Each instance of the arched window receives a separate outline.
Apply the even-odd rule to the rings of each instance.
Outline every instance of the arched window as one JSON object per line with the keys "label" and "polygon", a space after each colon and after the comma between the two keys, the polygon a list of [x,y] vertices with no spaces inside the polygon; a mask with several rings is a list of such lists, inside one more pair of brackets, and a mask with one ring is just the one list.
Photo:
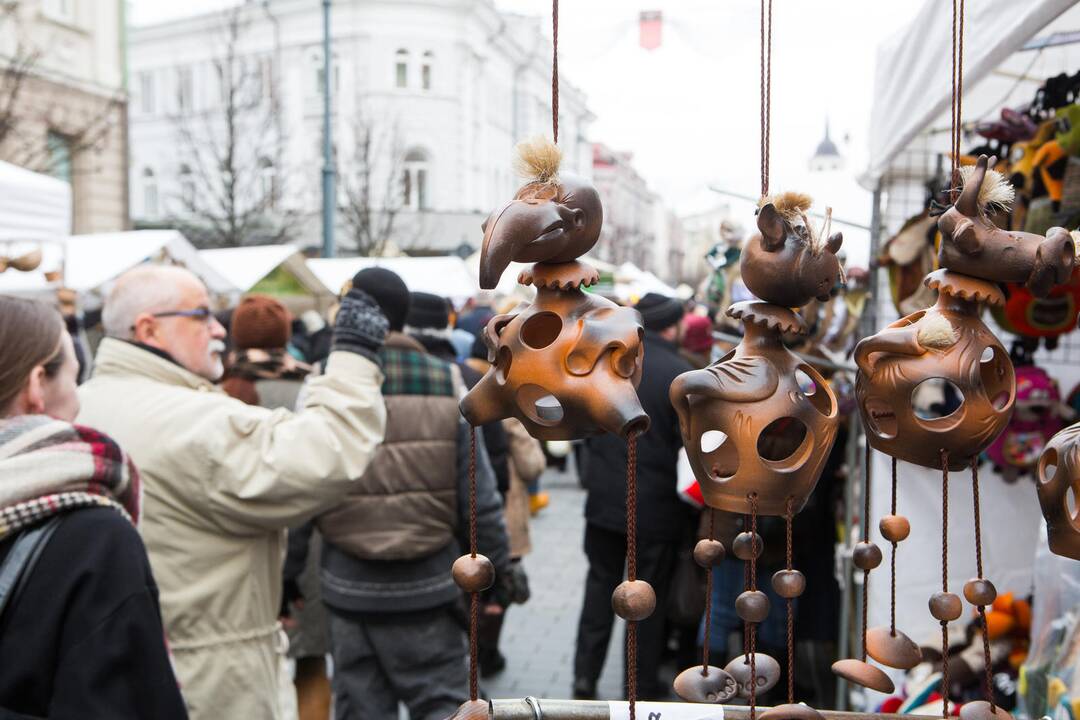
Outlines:
{"label": "arched window", "polygon": [[396,60],[395,69],[395,85],[399,88],[406,88],[408,84],[408,70],[409,52],[405,49],[398,49],[395,55]]}
{"label": "arched window", "polygon": [[424,54],[421,69],[421,85],[424,90],[430,90],[432,86],[432,71],[434,59],[434,55],[432,51],[426,51]]}
{"label": "arched window", "polygon": [[195,203],[195,185],[192,171],[189,165],[185,164],[180,164],[179,175],[181,194],[181,201],[186,209],[191,209]]}
{"label": "arched window", "polygon": [[402,183],[404,207],[416,210],[425,210],[430,208],[430,201],[428,184],[430,171],[430,157],[426,150],[419,148],[412,148],[404,155]]}
{"label": "arched window", "polygon": [[158,203],[158,187],[154,172],[151,168],[147,167],[142,171],[143,209],[143,215],[147,218],[153,218],[157,216],[159,212]]}
{"label": "arched window", "polygon": [[277,193],[275,169],[272,160],[264,156],[259,158],[258,164],[259,170],[259,177],[261,196],[259,199],[260,203],[271,209],[275,209],[277,197]]}

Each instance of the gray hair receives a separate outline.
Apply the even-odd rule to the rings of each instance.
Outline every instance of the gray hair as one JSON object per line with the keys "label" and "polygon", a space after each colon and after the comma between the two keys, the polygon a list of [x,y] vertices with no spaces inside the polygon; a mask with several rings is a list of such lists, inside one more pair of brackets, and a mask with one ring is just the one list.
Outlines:
{"label": "gray hair", "polygon": [[108,337],[126,340],[133,340],[135,321],[138,315],[148,312],[163,312],[176,309],[182,298],[182,285],[184,281],[201,281],[189,271],[180,267],[146,264],[125,272],[115,281],[104,302],[102,320],[105,333]]}

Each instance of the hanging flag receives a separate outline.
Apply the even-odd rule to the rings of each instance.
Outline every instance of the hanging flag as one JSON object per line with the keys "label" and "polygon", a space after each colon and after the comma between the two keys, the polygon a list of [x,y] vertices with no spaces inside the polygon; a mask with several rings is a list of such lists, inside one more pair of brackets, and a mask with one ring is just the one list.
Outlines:
{"label": "hanging flag", "polygon": [[641,47],[647,50],[652,50],[656,49],[661,45],[662,33],[662,11],[643,11],[640,13],[639,26],[639,43]]}

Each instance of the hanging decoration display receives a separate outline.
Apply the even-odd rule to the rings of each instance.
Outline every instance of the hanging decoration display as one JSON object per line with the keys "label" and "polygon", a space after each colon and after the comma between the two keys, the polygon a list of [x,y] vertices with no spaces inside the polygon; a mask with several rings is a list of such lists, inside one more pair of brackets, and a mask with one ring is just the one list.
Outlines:
{"label": "hanging decoration display", "polygon": [[1016,397],[1013,415],[1005,429],[994,441],[986,451],[987,456],[1006,481],[1011,482],[1034,468],[1052,436],[1059,431],[1072,416],[1071,408],[1063,404],[1057,384],[1043,368],[1030,364],[1016,366]]}
{"label": "hanging decoration display", "polygon": [[[831,212],[827,211],[822,228],[813,227],[808,218],[811,199],[802,193],[769,194],[769,146],[771,86],[771,1],[761,0],[761,198],[757,215],[758,232],[744,245],[739,262],[742,281],[758,300],[737,302],[728,309],[727,316],[743,324],[743,338],[736,348],[712,365],[679,375],[670,387],[670,399],[677,412],[683,443],[709,512],[709,536],[697,543],[693,558],[709,571],[705,608],[706,628],[702,662],[680,673],[674,683],[675,692],[685,701],[722,703],[737,695],[749,701],[751,718],[756,717],[756,698],[781,680],[781,667],[775,659],[757,651],[757,625],[769,615],[769,597],[757,587],[757,562],[764,548],[757,521],[762,514],[786,519],[786,565],[772,577],[773,588],[787,603],[787,703],[768,710],[762,718],[820,718],[818,711],[794,702],[793,600],[806,590],[806,578],[792,565],[792,518],[802,509],[815,486],[836,437],[839,420],[836,396],[819,373],[784,346],[783,336],[807,332],[801,317],[790,309],[817,300],[828,301],[844,280],[837,253],[843,241],[840,233],[829,235]],[[734,606],[745,627],[743,652],[722,668],[709,664],[709,623],[711,615],[711,570],[723,560],[727,549],[713,536],[715,510],[745,514],[744,531],[735,538],[731,552],[747,564],[746,586]]]}
{"label": "hanging decoration display", "polygon": [[1036,486],[1041,509],[1047,525],[1049,548],[1056,554],[1080,561],[1080,424],[1075,424],[1061,431],[1051,439],[1038,464]]}

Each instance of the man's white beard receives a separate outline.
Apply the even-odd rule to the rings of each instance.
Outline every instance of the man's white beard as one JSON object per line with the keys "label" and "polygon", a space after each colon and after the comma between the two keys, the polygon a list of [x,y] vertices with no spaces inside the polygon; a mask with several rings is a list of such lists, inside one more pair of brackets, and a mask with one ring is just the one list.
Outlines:
{"label": "man's white beard", "polygon": [[224,342],[215,339],[210,341],[208,345],[208,358],[213,377],[209,378],[212,382],[220,379],[224,373],[224,366],[222,358],[226,349]]}

